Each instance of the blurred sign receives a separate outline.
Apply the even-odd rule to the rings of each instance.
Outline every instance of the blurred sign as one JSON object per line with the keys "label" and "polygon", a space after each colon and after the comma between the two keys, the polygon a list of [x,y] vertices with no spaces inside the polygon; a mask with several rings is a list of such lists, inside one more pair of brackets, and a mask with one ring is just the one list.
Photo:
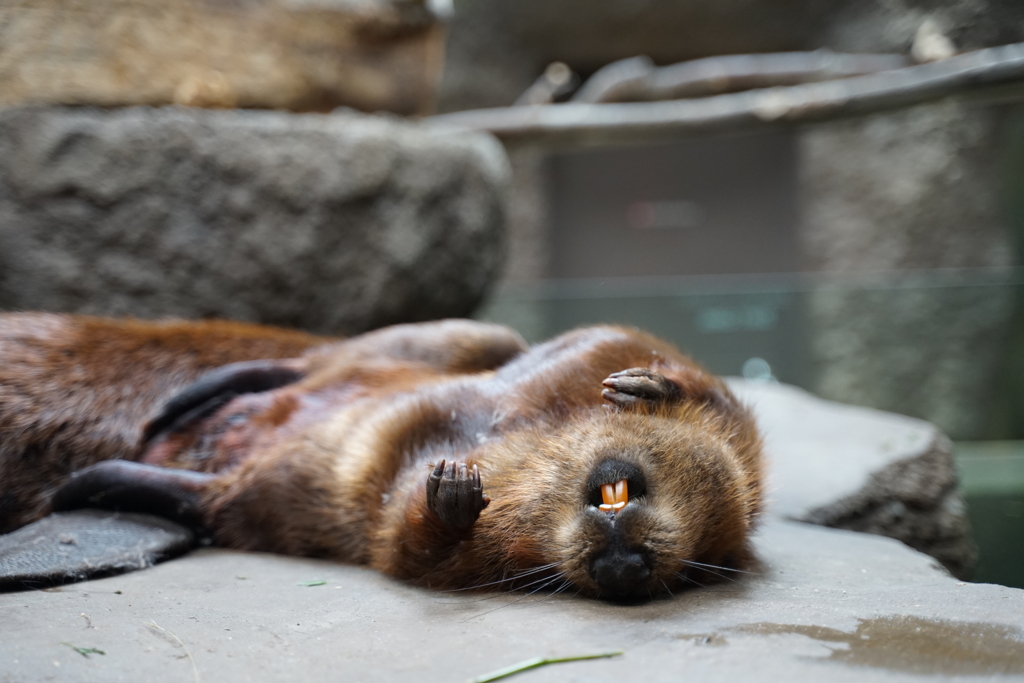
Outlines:
{"label": "blurred sign", "polygon": [[551,233],[551,278],[665,276],[799,271],[797,242],[796,139],[793,131],[772,131],[753,134],[704,137],[655,146],[603,148],[554,155],[550,161]]}

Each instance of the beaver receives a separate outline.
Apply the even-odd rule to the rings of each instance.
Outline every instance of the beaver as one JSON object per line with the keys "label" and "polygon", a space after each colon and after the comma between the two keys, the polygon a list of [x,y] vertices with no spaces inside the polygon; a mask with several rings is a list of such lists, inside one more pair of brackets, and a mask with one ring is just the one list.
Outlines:
{"label": "beaver", "polygon": [[372,566],[392,576],[438,589],[539,587],[613,599],[646,598],[748,567],[754,561],[749,539],[761,506],[761,441],[751,415],[722,382],[666,342],[637,330],[612,325],[577,329],[530,348],[509,327],[464,320],[398,325],[341,340],[240,323],[123,321],[52,314],[20,313],[0,315],[0,531],[8,531],[55,510],[97,507],[156,513],[187,523],[222,547],[326,558]]}

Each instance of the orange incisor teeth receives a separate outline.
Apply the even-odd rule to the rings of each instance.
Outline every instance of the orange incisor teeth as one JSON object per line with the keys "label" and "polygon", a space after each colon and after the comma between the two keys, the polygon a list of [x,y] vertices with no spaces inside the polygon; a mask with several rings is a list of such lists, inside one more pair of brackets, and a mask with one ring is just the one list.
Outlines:
{"label": "orange incisor teeth", "polygon": [[613,484],[605,484],[601,486],[603,504],[599,506],[599,509],[605,512],[612,512],[622,509],[628,502],[628,489],[627,480],[623,479]]}

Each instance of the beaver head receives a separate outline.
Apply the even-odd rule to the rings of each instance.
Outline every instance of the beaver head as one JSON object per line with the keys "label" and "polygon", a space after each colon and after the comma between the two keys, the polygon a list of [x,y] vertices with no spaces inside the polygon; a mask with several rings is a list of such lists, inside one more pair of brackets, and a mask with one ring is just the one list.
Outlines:
{"label": "beaver head", "polygon": [[[551,573],[589,595],[618,600],[636,600],[670,592],[685,585],[702,583],[723,568],[737,568],[751,558],[748,541],[758,503],[756,476],[745,471],[713,415],[685,421],[654,415],[595,410],[564,426],[557,434],[538,439],[516,474],[509,473],[507,490],[491,491],[495,504],[491,519],[520,532],[509,541],[514,563],[523,568],[525,557],[535,566],[551,565]],[[511,525],[507,515],[517,517]]]}

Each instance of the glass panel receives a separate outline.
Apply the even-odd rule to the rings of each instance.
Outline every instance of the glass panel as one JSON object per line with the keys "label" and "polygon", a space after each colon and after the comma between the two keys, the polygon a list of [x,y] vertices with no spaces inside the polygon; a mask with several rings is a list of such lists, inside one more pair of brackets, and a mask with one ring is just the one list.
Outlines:
{"label": "glass panel", "polygon": [[767,368],[777,380],[798,385],[826,398],[915,416],[934,422],[955,440],[1024,439],[1024,310],[1021,303],[1024,268],[1003,268],[877,273],[843,277],[799,274],[660,278],[621,278],[558,280],[527,286],[507,285],[495,295],[479,317],[514,326],[533,342],[583,324],[610,323],[635,325],[671,340],[705,366],[721,374],[757,376]]}
{"label": "glass panel", "polygon": [[615,323],[641,327],[671,340],[716,373],[792,383],[829,399],[883,409],[933,421],[954,439],[969,441],[957,444],[957,457],[980,558],[974,580],[1024,587],[1024,411],[1024,268],[875,273],[855,276],[767,275],[667,278],[617,278],[550,281],[531,286],[506,286],[495,295],[480,317],[514,326],[533,342],[582,324]]}

